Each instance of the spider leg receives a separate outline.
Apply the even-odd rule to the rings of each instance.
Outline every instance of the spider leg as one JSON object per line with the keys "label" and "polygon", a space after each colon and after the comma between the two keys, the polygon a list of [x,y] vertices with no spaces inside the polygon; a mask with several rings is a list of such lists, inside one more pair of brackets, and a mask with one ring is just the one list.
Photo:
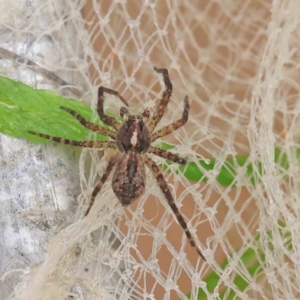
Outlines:
{"label": "spider leg", "polygon": [[178,120],[169,125],[168,125],[153,133],[152,132],[151,138],[151,142],[155,141],[157,139],[167,135],[171,133],[181,127],[188,121],[189,111],[190,108],[188,100],[188,96],[186,96],[184,100],[184,108],[181,119]]}
{"label": "spider leg", "polygon": [[90,148],[117,148],[116,142],[114,141],[76,141],[62,138],[58,137],[54,137],[46,134],[38,133],[32,131],[28,131],[28,133],[47,139],[60,143],[65,144]]}
{"label": "spider leg", "polygon": [[154,68],[154,69],[157,73],[161,73],[163,76],[164,83],[166,87],[166,89],[153,115],[148,124],[148,128],[150,133],[152,133],[156,126],[160,121],[162,117],[170,99],[172,92],[172,84],[169,77],[168,70],[166,69],[159,69],[155,67]]}
{"label": "spider leg", "polygon": [[107,116],[104,112],[103,106],[104,104],[104,93],[106,93],[117,96],[127,107],[128,105],[128,104],[122,96],[116,91],[100,86],[98,90],[98,96],[97,111],[100,118],[103,122],[109,126],[112,126],[117,132],[120,127],[120,125],[116,119],[112,117]]}
{"label": "spider leg", "polygon": [[90,203],[87,210],[86,209],[85,216],[87,216],[88,215],[94,203],[96,197],[98,193],[99,193],[107,179],[114,167],[118,159],[118,154],[117,154],[112,157],[111,157],[105,170],[100,180],[97,184],[92,193]]}
{"label": "spider leg", "polygon": [[186,160],[182,158],[177,155],[170,152],[156,147],[150,146],[148,150],[148,153],[151,153],[161,157],[165,159],[167,159],[173,162],[184,165],[185,163],[186,165]]}
{"label": "spider leg", "polygon": [[114,139],[116,138],[116,133],[113,131],[109,129],[105,129],[105,128],[98,125],[94,123],[86,121],[81,115],[74,110],[70,108],[62,106],[60,107],[63,111],[64,110],[73,116],[85,127],[93,131],[103,135],[108,136]]}
{"label": "spider leg", "polygon": [[187,226],[187,224],[176,205],[168,186],[159,168],[153,160],[149,157],[145,155],[144,159],[147,166],[151,171],[155,177],[160,188],[167,200],[169,205],[171,208],[176,217],[178,222],[183,229],[188,239],[190,244],[197,252],[201,257],[202,259],[206,260],[200,249],[196,244],[194,239],[191,234]]}

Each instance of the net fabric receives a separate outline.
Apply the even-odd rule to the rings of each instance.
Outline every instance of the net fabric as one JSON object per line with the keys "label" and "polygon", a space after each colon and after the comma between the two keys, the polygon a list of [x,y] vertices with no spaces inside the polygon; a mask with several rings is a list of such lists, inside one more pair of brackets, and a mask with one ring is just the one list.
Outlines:
{"label": "net fabric", "polygon": [[[177,224],[149,171],[146,194],[125,211],[116,201],[108,181],[98,197],[89,217],[67,226],[49,241],[44,262],[30,270],[16,288],[13,299],[127,299],[187,299],[188,292],[194,300],[201,286],[209,299],[218,299],[220,292],[225,291],[223,299],[229,298],[229,291],[233,290],[239,299],[295,299],[299,294],[297,279],[299,275],[299,212],[299,172],[297,150],[299,103],[298,99],[299,87],[299,4],[295,1],[231,1],[212,0],[199,2],[165,1],[110,1],[64,2],[68,8],[61,16],[61,21],[67,20],[77,29],[77,37],[84,46],[84,59],[66,57],[60,68],[70,59],[79,67],[83,61],[88,63],[89,77],[85,68],[79,68],[93,95],[83,99],[90,102],[93,108],[96,104],[96,86],[101,84],[119,91],[136,112],[146,107],[153,109],[163,90],[162,78],[153,72],[153,66],[168,68],[174,88],[172,99],[159,126],[167,125],[181,116],[184,96],[188,95],[191,102],[191,111],[188,124],[165,140],[177,146],[174,151],[194,162],[204,173],[206,181],[192,182],[176,172],[177,166],[171,165],[171,173],[164,172],[176,201],[203,251],[209,263],[204,263],[190,247],[181,229]],[[81,202],[88,201],[99,174],[104,170],[108,154],[100,159],[94,151],[84,150],[79,163],[82,191]],[[227,187],[218,182],[218,175],[228,156],[243,155],[249,154],[246,165],[242,166],[232,159],[238,175]],[[249,246],[253,248],[262,267],[252,278],[239,258]],[[222,277],[213,292],[209,292],[201,280],[213,270]],[[213,171],[204,171],[197,156],[209,162],[212,157],[217,160]],[[106,107],[115,113],[121,104],[115,98],[107,96]],[[233,277],[238,274],[248,283],[244,291],[238,290]],[[219,265],[226,256],[230,260],[224,271]],[[274,163],[274,148],[282,150],[278,158]],[[248,162],[253,168],[251,177],[246,176]],[[48,1],[52,11],[55,15],[55,1]],[[288,169],[282,166],[283,159],[288,160]],[[91,159],[92,163],[89,172],[84,172]],[[83,18],[77,17],[83,7]],[[292,238],[292,248],[286,245]],[[156,162],[161,163],[161,159],[155,158]]]}

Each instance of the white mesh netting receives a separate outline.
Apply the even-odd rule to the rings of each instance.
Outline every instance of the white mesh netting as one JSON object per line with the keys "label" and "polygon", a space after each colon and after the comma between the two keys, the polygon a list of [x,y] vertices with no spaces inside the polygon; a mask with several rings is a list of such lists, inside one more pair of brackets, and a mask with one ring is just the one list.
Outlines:
{"label": "white mesh netting", "polygon": [[[39,265],[30,265],[24,270],[8,299],[186,299],[189,292],[193,300],[197,298],[198,289],[202,287],[207,299],[233,299],[229,291],[234,291],[237,299],[296,299],[299,295],[300,262],[299,217],[299,161],[297,152],[299,132],[300,19],[300,3],[294,0],[270,1],[239,0],[163,1],[46,1],[1,3],[7,14],[0,17],[1,21],[13,39],[30,35],[35,37],[33,45],[37,45],[46,35],[54,46],[39,64],[74,84],[70,78],[75,77],[83,95],[81,99],[95,108],[97,88],[100,84],[119,91],[129,102],[134,113],[148,107],[153,110],[164,88],[161,76],[153,71],[153,66],[168,68],[174,88],[172,98],[159,128],[181,117],[184,96],[188,95],[191,102],[190,118],[185,127],[163,140],[177,147],[173,150],[194,162],[205,175],[206,181],[191,182],[181,174],[176,174],[177,166],[171,165],[171,173],[163,172],[177,203],[207,260],[205,264],[190,246],[181,228],[176,221],[150,172],[147,172],[147,189],[143,197],[127,209],[121,208],[111,189],[109,180],[99,195],[89,216],[80,220],[81,212],[106,164],[109,151],[100,156],[94,151],[83,150],[79,163],[79,173],[81,188],[77,210],[67,221],[63,221],[45,246],[46,251]],[[222,185],[218,177],[228,157],[233,157],[233,168],[237,174],[229,185]],[[252,277],[241,257],[252,246],[260,266]],[[221,277],[210,292],[202,279],[213,271]],[[106,96],[106,108],[116,114],[121,104],[115,97]],[[198,163],[199,159],[216,160],[213,170],[207,171]],[[242,290],[234,280],[238,274],[246,283]],[[239,166],[236,157],[248,157],[244,166]],[[219,264],[226,258],[230,260],[223,271]],[[275,147],[282,154],[274,160]],[[288,160],[289,166],[283,166],[283,157]],[[155,162],[162,163],[162,159],[155,157]],[[252,177],[246,174],[252,168]],[[35,21],[44,15],[42,22]]]}

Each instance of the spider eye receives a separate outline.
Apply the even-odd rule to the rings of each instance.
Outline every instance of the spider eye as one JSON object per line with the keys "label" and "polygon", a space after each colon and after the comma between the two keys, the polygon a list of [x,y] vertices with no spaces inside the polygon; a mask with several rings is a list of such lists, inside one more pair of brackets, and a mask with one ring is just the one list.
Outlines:
{"label": "spider eye", "polygon": [[145,109],[143,113],[142,114],[143,117],[147,119],[149,118],[150,114],[150,110],[149,109]]}
{"label": "spider eye", "polygon": [[128,118],[128,113],[129,113],[127,108],[123,107],[121,107],[120,110],[120,115],[121,117],[125,122]]}

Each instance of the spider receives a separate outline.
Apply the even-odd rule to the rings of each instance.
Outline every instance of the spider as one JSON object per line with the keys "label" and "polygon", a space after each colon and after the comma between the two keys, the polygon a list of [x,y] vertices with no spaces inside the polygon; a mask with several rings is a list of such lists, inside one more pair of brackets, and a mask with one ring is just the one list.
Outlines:
{"label": "spider", "polygon": [[154,154],[163,158],[182,165],[186,164],[186,160],[172,153],[150,145],[154,141],[169,134],[183,126],[188,120],[190,106],[187,95],[184,99],[184,108],[181,119],[154,132],[155,128],[162,118],[166,109],[172,93],[172,86],[167,69],[159,69],[154,67],[155,72],[162,74],[164,82],[166,88],[160,101],[152,117],[147,109],[140,114],[136,115],[130,115],[127,107],[121,107],[120,112],[124,122],[120,123],[114,118],[106,115],[103,108],[104,102],[104,93],[115,95],[127,106],[128,105],[124,98],[116,91],[100,86],[98,90],[98,96],[97,111],[101,121],[114,129],[106,129],[91,122],[85,120],[80,114],[68,107],[59,107],[63,110],[75,117],[82,125],[91,130],[100,134],[110,137],[113,140],[105,141],[76,141],[65,139],[31,131],[28,133],[60,143],[90,148],[113,148],[118,152],[111,157],[103,174],[92,193],[90,203],[84,215],[88,215],[94,203],[96,197],[114,168],[115,170],[112,181],[112,188],[116,196],[123,206],[127,206],[137,199],[141,197],[145,190],[146,179],[145,176],[145,165],[151,170],[157,182],[169,205],[176,217],[178,222],[183,229],[188,239],[191,246],[195,249],[202,259],[206,260],[200,249],[196,244],[187,226],[187,224],[176,205],[167,183],[164,178],[158,166],[146,153]]}

